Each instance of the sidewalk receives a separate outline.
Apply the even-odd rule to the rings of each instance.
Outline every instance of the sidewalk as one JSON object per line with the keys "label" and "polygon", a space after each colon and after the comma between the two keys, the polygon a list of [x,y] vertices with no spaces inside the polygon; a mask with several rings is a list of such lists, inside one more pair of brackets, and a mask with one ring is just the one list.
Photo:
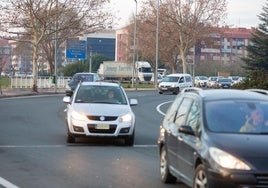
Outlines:
{"label": "sidewalk", "polygon": [[[0,90],[0,98],[16,97],[21,96],[26,96],[39,95],[56,94],[65,94],[65,89],[63,88],[57,88],[56,92],[55,89],[56,88],[42,88],[38,89],[38,92],[33,92],[31,88],[7,88],[3,89],[2,87],[2,95]],[[125,88],[126,91],[141,91],[152,90],[156,90],[153,88]]]}
{"label": "sidewalk", "polygon": [[50,94],[64,94],[65,92],[64,88],[57,88],[57,90],[54,88],[50,88],[44,89],[42,88],[38,89],[38,92],[33,92],[31,88],[4,88],[6,89],[2,89],[2,94],[0,90],[0,98],[14,97],[21,96],[41,95]]}

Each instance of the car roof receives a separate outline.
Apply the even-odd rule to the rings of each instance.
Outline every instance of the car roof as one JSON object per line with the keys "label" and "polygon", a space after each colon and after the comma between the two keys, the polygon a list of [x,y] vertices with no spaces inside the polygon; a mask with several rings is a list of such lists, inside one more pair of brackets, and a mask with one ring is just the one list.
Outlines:
{"label": "car roof", "polygon": [[204,90],[200,89],[196,89],[192,88],[193,89],[189,89],[189,91],[193,91],[193,92],[198,94],[205,100],[223,100],[232,99],[251,100],[264,100],[268,101],[268,96],[257,92],[247,90],[229,89],[208,89]]}
{"label": "car roof", "polygon": [[179,76],[177,77],[186,76],[192,76],[190,74],[178,73],[173,73],[175,74],[170,74],[166,76]]}
{"label": "car roof", "polygon": [[94,73],[84,72],[81,72],[73,74],[76,75],[88,75],[97,74],[99,73]]}
{"label": "car roof", "polygon": [[97,81],[99,82],[89,82],[85,81],[87,82],[81,82],[81,85],[87,85],[102,86],[109,86],[118,87],[121,85],[119,83],[109,82]]}

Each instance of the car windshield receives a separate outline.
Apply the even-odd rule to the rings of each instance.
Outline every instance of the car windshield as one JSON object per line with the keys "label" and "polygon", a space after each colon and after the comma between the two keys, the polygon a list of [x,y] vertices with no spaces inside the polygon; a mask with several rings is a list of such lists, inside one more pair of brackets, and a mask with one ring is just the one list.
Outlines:
{"label": "car windshield", "polygon": [[221,78],[220,77],[219,82],[231,82],[231,79],[225,78]]}
{"label": "car windshield", "polygon": [[88,85],[81,85],[77,92],[76,96],[75,97],[75,103],[98,103],[117,104],[127,104],[127,101],[123,92],[121,88],[120,87],[110,86],[106,86]]}
{"label": "car windshield", "polygon": [[217,77],[210,77],[209,80],[212,81],[216,81],[217,79]]}
{"label": "car windshield", "polygon": [[[257,101],[213,101],[211,102],[207,102],[204,107],[205,111],[204,116],[205,114],[206,125],[208,129],[214,132],[229,133],[255,133],[253,134],[259,133],[268,134],[268,101],[263,102]],[[260,113],[263,114],[255,118],[254,114],[255,115]]]}
{"label": "car windshield", "polygon": [[92,74],[80,74],[82,75],[78,75],[73,79],[80,81],[90,81],[90,82],[94,81],[94,75]]}
{"label": "car windshield", "polygon": [[168,76],[164,78],[163,77],[163,82],[178,82],[179,77]]}
{"label": "car windshield", "polygon": [[200,80],[208,80],[208,78],[204,76],[199,77]]}

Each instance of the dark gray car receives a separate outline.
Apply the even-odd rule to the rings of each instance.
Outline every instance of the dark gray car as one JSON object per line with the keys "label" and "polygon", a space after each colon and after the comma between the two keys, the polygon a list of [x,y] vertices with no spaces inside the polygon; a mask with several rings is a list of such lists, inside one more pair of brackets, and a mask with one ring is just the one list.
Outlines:
{"label": "dark gray car", "polygon": [[264,148],[268,143],[268,95],[255,91],[237,90],[231,89],[203,90],[199,88],[190,88],[179,93],[176,98],[168,110],[160,128],[160,135],[158,140],[160,159],[160,168],[161,180],[165,183],[173,183],[179,181],[195,188],[214,188],[227,187],[225,188],[242,187],[248,188],[257,187],[268,187],[268,150]]}

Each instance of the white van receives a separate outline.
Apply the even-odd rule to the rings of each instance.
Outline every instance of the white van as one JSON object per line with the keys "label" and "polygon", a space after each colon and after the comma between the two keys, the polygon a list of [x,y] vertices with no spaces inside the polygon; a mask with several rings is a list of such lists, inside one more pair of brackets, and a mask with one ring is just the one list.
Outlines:
{"label": "white van", "polygon": [[160,82],[158,86],[158,90],[159,94],[163,94],[165,92],[170,92],[174,94],[178,94],[182,89],[189,87],[193,87],[193,82],[192,78],[190,74],[170,74],[163,78],[161,82]]}

